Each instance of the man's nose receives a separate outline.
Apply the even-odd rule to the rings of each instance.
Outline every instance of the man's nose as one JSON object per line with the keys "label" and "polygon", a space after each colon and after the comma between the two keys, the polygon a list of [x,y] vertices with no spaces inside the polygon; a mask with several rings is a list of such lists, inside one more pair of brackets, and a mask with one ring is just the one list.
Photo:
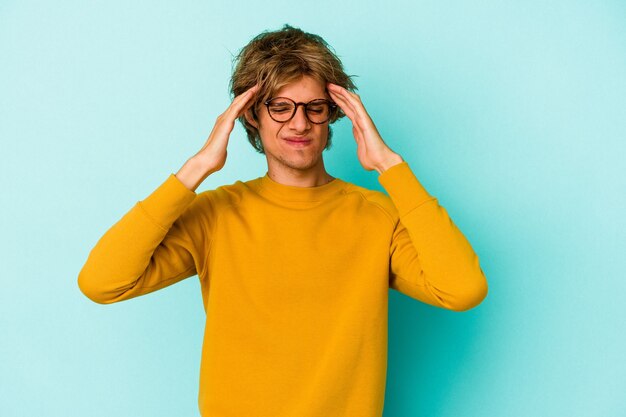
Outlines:
{"label": "man's nose", "polygon": [[301,131],[306,129],[309,125],[309,121],[306,115],[306,112],[304,106],[298,106],[295,113],[293,117],[290,121],[290,127],[297,131]]}

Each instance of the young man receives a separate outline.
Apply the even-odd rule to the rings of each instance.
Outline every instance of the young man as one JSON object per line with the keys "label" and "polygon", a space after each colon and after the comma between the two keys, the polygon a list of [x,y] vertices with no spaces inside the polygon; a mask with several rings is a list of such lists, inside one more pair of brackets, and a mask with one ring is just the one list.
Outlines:
{"label": "young man", "polygon": [[[421,185],[405,161],[386,145],[364,107],[342,65],[321,38],[287,25],[282,30],[262,33],[241,50],[232,80],[233,102],[218,118],[204,147],[144,200],[140,201],[97,242],[77,279],[82,292],[96,303],[113,303],[152,292],[197,274],[200,279],[206,318],[200,377],[199,406],[202,416],[312,416],[326,417],[339,416],[378,417],[382,416],[386,374],[388,293],[389,287],[423,302],[459,312],[477,306],[487,294],[487,283],[475,252],[443,208]],[[388,195],[333,178],[325,169],[322,152],[328,148],[332,134],[329,124],[345,116],[351,119],[359,163],[367,170],[376,170]],[[237,119],[243,123],[252,146],[267,157],[268,171],[264,176],[196,194],[195,190],[205,178],[224,167],[229,136]]]}

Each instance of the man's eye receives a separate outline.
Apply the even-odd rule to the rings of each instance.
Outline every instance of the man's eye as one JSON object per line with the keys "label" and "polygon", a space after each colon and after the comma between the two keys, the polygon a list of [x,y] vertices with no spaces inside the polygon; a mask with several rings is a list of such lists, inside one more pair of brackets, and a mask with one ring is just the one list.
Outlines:
{"label": "man's eye", "polygon": [[291,110],[290,109],[289,107],[272,107],[271,110],[272,112],[279,113],[283,113]]}
{"label": "man's eye", "polygon": [[317,107],[313,108],[309,108],[308,111],[313,113],[318,114],[322,113],[325,110],[322,108]]}

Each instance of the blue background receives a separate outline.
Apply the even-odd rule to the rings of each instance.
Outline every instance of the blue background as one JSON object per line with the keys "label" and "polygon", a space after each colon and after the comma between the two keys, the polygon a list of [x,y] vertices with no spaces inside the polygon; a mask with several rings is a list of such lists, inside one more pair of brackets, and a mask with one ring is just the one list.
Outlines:
{"label": "blue background", "polygon": [[[104,232],[202,147],[217,117],[229,105],[228,86],[232,56],[260,31],[279,29],[285,22],[324,37],[334,48],[358,86],[358,93],[387,144],[407,161],[429,192],[436,196],[473,245],[490,284],[489,297],[477,308],[462,314],[432,307],[390,290],[390,344],[385,416],[626,416],[625,260],[626,4],[622,1],[432,1],[350,2],[238,1],[231,4],[195,1],[4,1],[0,5],[1,264],[0,319],[0,415],[5,416],[197,416],[197,389],[204,316],[198,280],[194,277],[158,292],[114,305],[96,305],[81,294],[75,280],[92,247]],[[264,175],[267,163],[247,142],[239,122],[231,136],[226,167],[202,183],[198,191]],[[381,191],[376,172],[365,172],[357,161],[349,119],[335,124],[334,147],[324,155],[330,174]]]}

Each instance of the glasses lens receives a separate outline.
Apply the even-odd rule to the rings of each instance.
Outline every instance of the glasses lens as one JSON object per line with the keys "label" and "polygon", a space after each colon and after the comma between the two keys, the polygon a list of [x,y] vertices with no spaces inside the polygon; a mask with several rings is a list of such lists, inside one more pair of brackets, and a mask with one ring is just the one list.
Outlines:
{"label": "glasses lens", "polygon": [[330,108],[328,103],[322,99],[318,101],[314,101],[309,103],[307,107],[307,114],[310,120],[315,123],[322,123],[329,119]]}
{"label": "glasses lens", "polygon": [[277,121],[282,122],[289,120],[293,112],[294,103],[281,98],[277,98],[270,101],[268,107],[269,112],[272,118]]}
{"label": "glasses lens", "polygon": [[[279,122],[285,122],[289,120],[294,112],[294,103],[288,100],[279,97],[271,100],[268,104],[268,109],[270,114],[273,119]],[[323,123],[329,119],[330,113],[330,105],[324,100],[314,100],[307,105],[307,115],[310,121],[314,123]]]}

